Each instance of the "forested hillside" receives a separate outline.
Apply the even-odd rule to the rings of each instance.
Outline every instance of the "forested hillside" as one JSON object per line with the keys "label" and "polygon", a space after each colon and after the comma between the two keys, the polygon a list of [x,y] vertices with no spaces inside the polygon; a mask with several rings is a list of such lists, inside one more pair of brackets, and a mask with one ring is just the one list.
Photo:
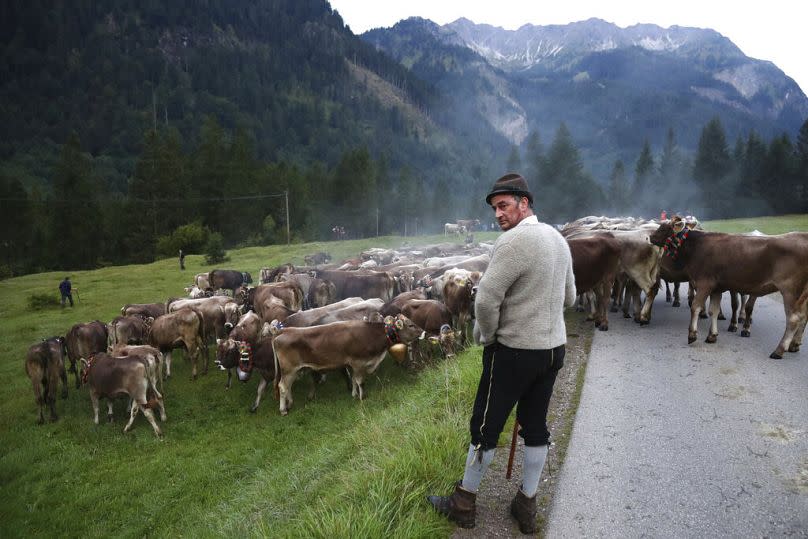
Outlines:
{"label": "forested hillside", "polygon": [[[14,0],[0,5],[2,56],[0,64],[0,174],[7,216],[25,226],[3,242],[3,259],[16,273],[40,268],[92,266],[101,263],[149,260],[158,254],[158,241],[181,225],[197,222],[205,234],[221,233],[226,244],[274,240],[277,231],[286,228],[283,198],[274,197],[289,189],[291,224],[295,237],[326,237],[334,223],[346,226],[355,237],[375,232],[378,209],[380,233],[403,227],[405,217],[415,220],[416,204],[392,198],[392,184],[420,196],[449,181],[469,188],[471,170],[498,150],[444,129],[441,93],[352,34],[325,0],[230,0],[157,3],[119,0],[63,2]],[[384,205],[400,207],[398,216]]]}

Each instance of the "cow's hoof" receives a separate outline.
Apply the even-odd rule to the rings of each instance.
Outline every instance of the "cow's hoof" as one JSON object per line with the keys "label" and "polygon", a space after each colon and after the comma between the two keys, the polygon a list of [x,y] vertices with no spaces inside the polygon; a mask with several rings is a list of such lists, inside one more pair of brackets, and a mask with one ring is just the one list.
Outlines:
{"label": "cow's hoof", "polygon": [[772,359],[782,359],[783,356],[780,354],[775,353],[777,352],[772,352],[769,357]]}
{"label": "cow's hoof", "polygon": [[681,303],[677,300],[672,303],[672,307],[680,307]]}
{"label": "cow's hoof", "polygon": [[704,319],[708,318],[708,315],[706,313],[702,312],[700,312],[698,317],[700,318],[698,319]]}
{"label": "cow's hoof", "polygon": [[114,421],[113,415],[111,414],[107,416],[107,419],[108,423],[113,423]]}
{"label": "cow's hoof", "polygon": [[737,326],[735,325],[730,325],[727,330],[729,332],[737,332]]}
{"label": "cow's hoof", "polygon": [[[257,408],[256,406],[252,406],[249,411],[251,412],[249,413],[255,414],[257,410]],[[282,415],[286,415],[284,414],[286,413],[282,412],[281,411]]]}
{"label": "cow's hoof", "polygon": [[717,335],[715,335],[711,334],[710,336],[709,334],[705,340],[706,344],[707,343],[713,344],[717,342]]}
{"label": "cow's hoof", "polygon": [[279,413],[283,416],[284,416],[288,415],[288,411],[287,410],[283,410]]}
{"label": "cow's hoof", "polygon": [[717,318],[718,320],[722,320],[722,321],[726,320],[726,318],[723,314],[719,314]]}
{"label": "cow's hoof", "polygon": [[745,318],[743,317],[739,317],[738,319],[738,323],[740,324],[744,324],[745,322]]}
{"label": "cow's hoof", "polygon": [[601,331],[608,331],[608,325],[603,325],[603,324],[598,327],[598,329]]}
{"label": "cow's hoof", "polygon": [[745,329],[743,329],[740,333],[741,337],[750,337],[750,335],[751,335],[749,331]]}
{"label": "cow's hoof", "polygon": [[795,344],[793,343],[789,345],[788,352],[794,353],[799,352],[800,346],[799,344]]}
{"label": "cow's hoof", "polygon": [[649,321],[640,319],[639,321],[638,321],[641,327],[649,325],[650,322]]}
{"label": "cow's hoof", "polygon": [[624,313],[623,316],[623,318],[628,319],[628,318],[632,318],[630,314],[626,313]]}
{"label": "cow's hoof", "polygon": [[[595,320],[594,323],[594,325],[596,328],[601,326],[601,321],[597,320]],[[586,319],[589,320],[593,320],[591,319]]]}
{"label": "cow's hoof", "polygon": [[665,301],[667,302],[665,303],[669,303],[671,302],[671,298],[670,297],[666,297]]}
{"label": "cow's hoof", "polygon": [[697,340],[697,334],[689,334],[688,337],[688,344],[691,344]]}

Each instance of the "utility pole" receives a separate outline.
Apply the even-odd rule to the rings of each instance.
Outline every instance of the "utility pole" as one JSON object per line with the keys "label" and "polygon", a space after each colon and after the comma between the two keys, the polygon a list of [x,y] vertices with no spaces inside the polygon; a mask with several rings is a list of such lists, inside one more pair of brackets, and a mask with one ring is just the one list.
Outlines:
{"label": "utility pole", "polygon": [[288,193],[288,189],[284,191],[285,199],[286,217],[287,245],[290,245],[290,219],[289,212]]}

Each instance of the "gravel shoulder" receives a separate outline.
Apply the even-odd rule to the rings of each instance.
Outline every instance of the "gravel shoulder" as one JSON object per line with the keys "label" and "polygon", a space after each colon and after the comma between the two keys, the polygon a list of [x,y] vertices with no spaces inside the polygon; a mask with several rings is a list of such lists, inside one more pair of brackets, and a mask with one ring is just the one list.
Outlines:
{"label": "gravel shoulder", "polygon": [[[559,371],[548,411],[548,425],[552,436],[550,449],[539,488],[539,525],[538,536],[543,536],[543,529],[548,517],[562,464],[566,455],[592,340],[593,329],[592,322],[586,322],[583,314],[569,311],[566,317],[568,338],[564,367]],[[494,461],[485,476],[478,493],[476,527],[468,530],[457,528],[452,537],[461,539],[470,538],[493,538],[523,537],[509,511],[510,503],[520,484],[523,443],[517,436],[518,443],[514,458],[511,480],[505,479],[513,427],[508,426],[501,437]]]}

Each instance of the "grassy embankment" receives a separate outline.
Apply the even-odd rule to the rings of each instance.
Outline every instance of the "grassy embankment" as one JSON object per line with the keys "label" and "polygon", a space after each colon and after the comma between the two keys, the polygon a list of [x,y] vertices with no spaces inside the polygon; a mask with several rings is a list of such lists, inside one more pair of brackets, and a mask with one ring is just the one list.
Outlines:
{"label": "grassy embankment", "polygon": [[709,231],[733,233],[744,233],[756,230],[770,235],[786,233],[792,231],[808,231],[808,214],[795,214],[789,215],[770,217],[743,218],[722,220],[708,221],[703,223],[704,228]]}
{"label": "grassy embankment", "polygon": [[[0,537],[106,536],[431,537],[448,535],[454,527],[428,509],[422,497],[428,492],[442,492],[458,477],[467,442],[467,420],[479,373],[480,348],[471,348],[452,361],[444,361],[415,374],[387,360],[367,383],[368,396],[364,403],[352,400],[340,377],[330,376],[313,401],[305,401],[310,380],[303,376],[295,386],[295,406],[288,417],[278,416],[277,402],[268,395],[255,415],[247,411],[256,394],[257,378],[224,391],[225,374],[213,369],[195,382],[190,381],[190,365],[179,356],[165,390],[167,414],[164,441],[158,441],[142,415],[128,435],[121,432],[126,418],[123,400],[115,403],[115,423],[94,426],[87,388],[76,390],[70,377],[69,399],[57,401],[59,422],[36,426],[37,410],[24,367],[25,350],[40,338],[64,334],[73,323],[98,319],[109,322],[124,303],[160,301],[179,294],[195,273],[212,269],[203,265],[201,256],[186,257],[187,271],[180,272],[174,259],[148,264],[69,272],[80,297],[74,308],[31,310],[26,305],[31,294],[57,293],[57,285],[66,272],[31,275],[0,282],[0,374],[5,382],[0,390]],[[305,254],[327,249],[337,259],[355,254],[370,246],[399,246],[404,238],[381,238],[368,240],[231,250],[232,260],[222,266],[258,273],[258,268],[288,261],[300,263]],[[420,242],[444,241],[442,236],[419,238]]]}

